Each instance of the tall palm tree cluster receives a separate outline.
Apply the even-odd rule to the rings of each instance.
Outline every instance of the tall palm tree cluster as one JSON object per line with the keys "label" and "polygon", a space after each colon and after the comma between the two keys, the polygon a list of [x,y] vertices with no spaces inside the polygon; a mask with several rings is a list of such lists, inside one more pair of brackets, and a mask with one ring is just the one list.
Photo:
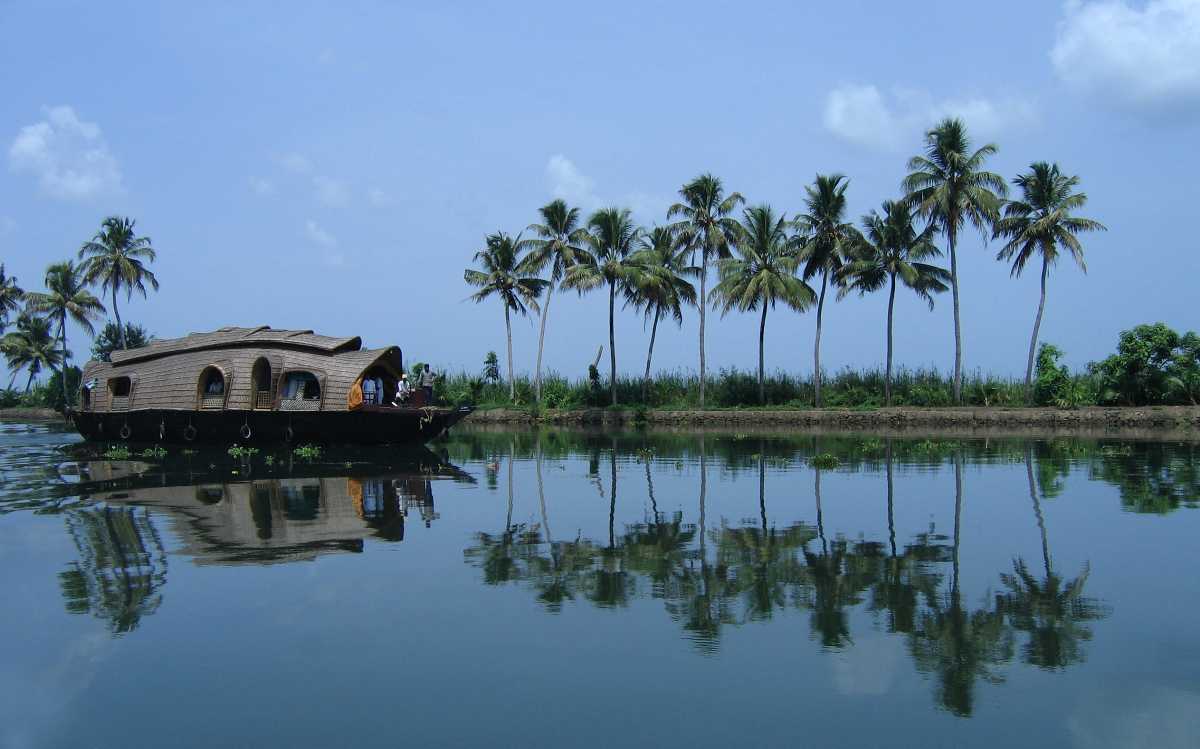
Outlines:
{"label": "tall palm tree cluster", "polygon": [[[157,258],[149,237],[136,236],[134,219],[113,216],[104,220],[99,231],[78,250],[78,262],[66,260],[48,265],[44,278],[45,292],[23,291],[15,277],[8,276],[0,263],[0,335],[0,348],[10,373],[10,390],[20,372],[27,373],[25,388],[27,394],[38,375],[46,371],[65,372],[72,356],[67,339],[68,323],[72,322],[94,337],[95,324],[106,312],[105,305],[88,288],[95,287],[110,295],[122,349],[127,347],[118,307],[118,297],[123,291],[128,301],[134,291],[147,296],[147,284],[156,291],[160,285],[148,265]],[[61,378],[63,404],[71,402],[66,376]],[[6,333],[11,315],[15,315],[14,330]]]}
{"label": "tall palm tree cluster", "polygon": [[[617,404],[615,320],[617,301],[644,314],[651,327],[642,394],[647,389],[658,323],[667,316],[681,326],[685,306],[698,308],[699,402],[704,407],[707,363],[705,344],[706,310],[753,312],[759,317],[758,397],[764,403],[764,357],[767,311],[780,305],[800,313],[815,308],[813,364],[814,406],[822,406],[821,338],[827,297],[887,290],[885,400],[892,403],[894,305],[897,287],[906,288],[933,307],[935,294],[951,290],[954,326],[953,396],[956,403],[962,403],[962,334],[957,250],[962,230],[973,227],[986,238],[1004,241],[996,259],[1011,263],[1011,274],[1018,277],[1031,260],[1041,262],[1041,295],[1030,344],[1024,388],[1029,400],[1037,342],[1044,311],[1048,271],[1065,252],[1086,272],[1079,234],[1106,229],[1100,222],[1072,215],[1088,201],[1076,177],[1064,174],[1057,165],[1039,161],[1013,179],[1021,198],[1007,201],[1008,183],[984,167],[998,149],[993,143],[973,149],[963,121],[948,117],[926,133],[923,152],[909,160],[901,195],[864,215],[857,225],[846,217],[849,180],[842,174],[818,175],[805,190],[800,210],[791,218],[767,204],[748,206],[741,193],[726,190],[721,178],[705,173],[683,185],[662,226],[637,227],[626,208],[603,208],[584,218],[578,209],[556,199],[540,209],[540,222],[528,226],[528,240],[498,232],[487,237],[486,248],[474,256],[482,269],[467,269],[464,280],[479,289],[471,299],[501,298],[508,334],[510,397],[514,396],[510,314],[541,314],[533,396],[540,402],[544,343],[551,296],[556,289],[606,290],[609,304],[609,385],[612,404]],[[944,254],[937,241],[942,239],[949,258],[949,269],[935,263]],[[710,266],[715,266],[718,282],[709,290]]]}

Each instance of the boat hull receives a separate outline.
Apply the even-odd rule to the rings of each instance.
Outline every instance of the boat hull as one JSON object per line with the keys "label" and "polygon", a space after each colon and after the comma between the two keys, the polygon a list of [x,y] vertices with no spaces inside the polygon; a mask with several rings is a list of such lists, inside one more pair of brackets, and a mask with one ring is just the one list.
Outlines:
{"label": "boat hull", "polygon": [[91,441],[184,444],[230,444],[305,443],[378,445],[382,444],[423,443],[433,440],[471,412],[470,407],[417,409],[385,408],[339,412],[296,412],[232,410],[220,411],[189,411],[150,409],[108,413],[96,412],[75,412],[72,417],[75,427],[84,438]]}

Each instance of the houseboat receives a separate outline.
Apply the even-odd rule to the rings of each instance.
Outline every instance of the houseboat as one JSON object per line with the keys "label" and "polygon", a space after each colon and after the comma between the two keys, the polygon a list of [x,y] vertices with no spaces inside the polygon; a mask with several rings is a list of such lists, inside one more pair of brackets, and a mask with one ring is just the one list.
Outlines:
{"label": "houseboat", "polygon": [[310,330],[282,330],[262,326],[253,328],[227,327],[211,332],[153,341],[148,346],[111,353],[111,362],[89,361],[83,371],[78,411],[72,414],[76,428],[88,440],[182,443],[291,443],[364,444],[425,443],[439,436],[472,411],[469,407],[446,408],[427,403],[419,387],[406,398],[395,397],[404,366],[400,348],[363,349],[360,337],[341,338],[318,335]]}

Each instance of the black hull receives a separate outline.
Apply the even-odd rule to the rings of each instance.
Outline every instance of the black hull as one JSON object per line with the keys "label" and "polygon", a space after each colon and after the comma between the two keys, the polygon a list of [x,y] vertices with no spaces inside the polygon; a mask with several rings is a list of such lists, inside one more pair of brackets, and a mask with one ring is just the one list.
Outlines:
{"label": "black hull", "polygon": [[140,410],[114,413],[78,412],[72,415],[75,427],[85,439],[93,441],[181,444],[245,444],[306,443],[368,445],[426,443],[438,437],[469,413],[471,409],[388,409],[335,412],[211,411]]}

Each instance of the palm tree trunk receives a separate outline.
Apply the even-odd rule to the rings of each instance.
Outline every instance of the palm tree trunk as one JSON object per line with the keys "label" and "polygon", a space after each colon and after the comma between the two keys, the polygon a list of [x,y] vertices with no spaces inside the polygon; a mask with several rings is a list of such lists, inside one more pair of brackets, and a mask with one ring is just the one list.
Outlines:
{"label": "palm tree trunk", "polygon": [[763,534],[762,541],[766,543],[768,526],[765,502],[765,443],[760,439],[759,448],[759,458],[758,462],[759,474],[759,496],[761,529]]}
{"label": "palm tree trunk", "polygon": [[702,271],[700,281],[700,295],[698,300],[699,312],[699,360],[700,366],[699,379],[699,406],[702,410],[705,406],[706,361],[705,356],[705,317],[706,305],[707,247],[702,252]]}
{"label": "palm tree trunk", "polygon": [[27,379],[27,383],[25,387],[25,391],[26,395],[30,390],[32,381],[37,371],[30,365],[29,370],[29,375]]}
{"label": "palm tree trunk", "polygon": [[506,534],[510,531],[512,523],[511,522],[513,506],[513,479],[514,457],[514,445],[510,439],[508,460],[507,505],[507,509],[505,530]]}
{"label": "palm tree trunk", "polygon": [[758,369],[758,391],[760,405],[765,405],[764,372],[764,352],[765,326],[768,306],[765,300],[764,301],[760,323],[759,346]]}
{"label": "palm tree trunk", "polygon": [[505,316],[507,340],[507,362],[510,402],[515,400],[515,382],[513,372],[513,364],[512,341],[510,313],[509,307],[505,303]]}
{"label": "palm tree trunk", "polygon": [[610,385],[611,403],[613,406],[617,405],[616,362],[615,345],[615,331],[614,327],[615,305],[615,282],[610,281],[609,310],[610,366]]}
{"label": "palm tree trunk", "polygon": [[652,515],[656,524],[658,523],[659,515],[653,486],[650,461],[649,457],[646,457],[644,461],[647,484],[648,491],[648,495],[651,505]]}
{"label": "palm tree trunk", "polygon": [[952,228],[948,233],[951,267],[952,304],[953,310],[955,353],[953,384],[953,397],[955,404],[962,405],[962,346],[960,312],[959,287],[957,271],[956,240],[956,233]]}
{"label": "palm tree trunk", "polygon": [[646,404],[648,397],[648,388],[650,380],[652,354],[655,342],[657,325],[661,315],[661,305],[656,305],[648,351],[642,390],[642,396],[643,404]]}
{"label": "palm tree trunk", "polygon": [[816,515],[818,535],[822,545],[822,550],[823,554],[828,554],[828,548],[824,531],[820,484],[821,472],[820,468],[814,468],[814,491],[816,507]]}
{"label": "palm tree trunk", "polygon": [[706,543],[706,488],[707,484],[706,455],[706,445],[703,433],[698,440],[700,453],[699,460],[700,477],[699,498],[699,543],[702,571],[707,562]]}
{"label": "palm tree trunk", "polygon": [[891,555],[894,559],[897,555],[896,548],[893,507],[894,499],[893,474],[893,443],[891,438],[887,438],[885,445],[886,477],[887,495],[887,509],[889,536],[891,551]]}
{"label": "palm tree trunk", "polygon": [[1027,369],[1025,380],[1025,400],[1027,405],[1031,405],[1032,387],[1032,377],[1035,360],[1037,343],[1044,310],[1046,295],[1046,284],[1048,269],[1048,263],[1044,253],[1040,281],[1040,298],[1028,354]]}
{"label": "palm tree trunk", "polygon": [[955,511],[952,556],[952,597],[957,601],[959,586],[959,555],[961,532],[962,486],[962,467],[961,456],[956,449],[954,456],[955,484]]}
{"label": "palm tree trunk", "polygon": [[553,549],[553,543],[546,509],[543,478],[542,471],[542,463],[543,455],[540,436],[540,433],[537,440],[537,455],[535,465],[540,509],[546,542],[551,549]]}
{"label": "palm tree trunk", "polygon": [[610,466],[611,470],[610,487],[610,503],[609,524],[608,528],[609,532],[609,549],[615,548],[615,535],[614,531],[615,523],[615,509],[617,494],[616,440],[614,436],[612,439],[612,448],[610,452]]}
{"label": "palm tree trunk", "polygon": [[66,332],[66,312],[64,311],[60,320],[60,334],[62,354],[61,371],[61,381],[63,396],[63,403],[64,413],[70,408],[70,401],[67,383],[67,366],[68,356]]}
{"label": "palm tree trunk", "polygon": [[117,303],[117,285],[113,284],[111,297],[112,296],[113,311],[118,330],[118,339],[122,350],[127,350],[128,347],[124,328],[122,324]]}
{"label": "palm tree trunk", "polygon": [[541,375],[544,341],[547,317],[554,285],[552,280],[548,286],[545,301],[542,307],[537,358],[535,373],[535,401],[540,404],[541,398],[541,386],[542,384]]}
{"label": "palm tree trunk", "polygon": [[889,408],[892,404],[892,381],[893,349],[893,311],[896,283],[895,272],[891,272],[890,277],[890,286],[887,319],[886,354],[885,381],[885,405]]}
{"label": "palm tree trunk", "polygon": [[1042,549],[1046,578],[1049,579],[1051,572],[1051,561],[1048,546],[1048,538],[1043,515],[1040,504],[1034,476],[1032,449],[1032,444],[1027,444],[1025,458],[1030,496],[1033,502],[1035,515],[1041,538]]}
{"label": "palm tree trunk", "polygon": [[816,318],[816,329],[814,345],[814,404],[816,408],[821,408],[821,378],[820,355],[820,344],[822,328],[823,306],[827,287],[828,273],[827,268],[822,275],[822,283],[818,303],[818,308]]}

